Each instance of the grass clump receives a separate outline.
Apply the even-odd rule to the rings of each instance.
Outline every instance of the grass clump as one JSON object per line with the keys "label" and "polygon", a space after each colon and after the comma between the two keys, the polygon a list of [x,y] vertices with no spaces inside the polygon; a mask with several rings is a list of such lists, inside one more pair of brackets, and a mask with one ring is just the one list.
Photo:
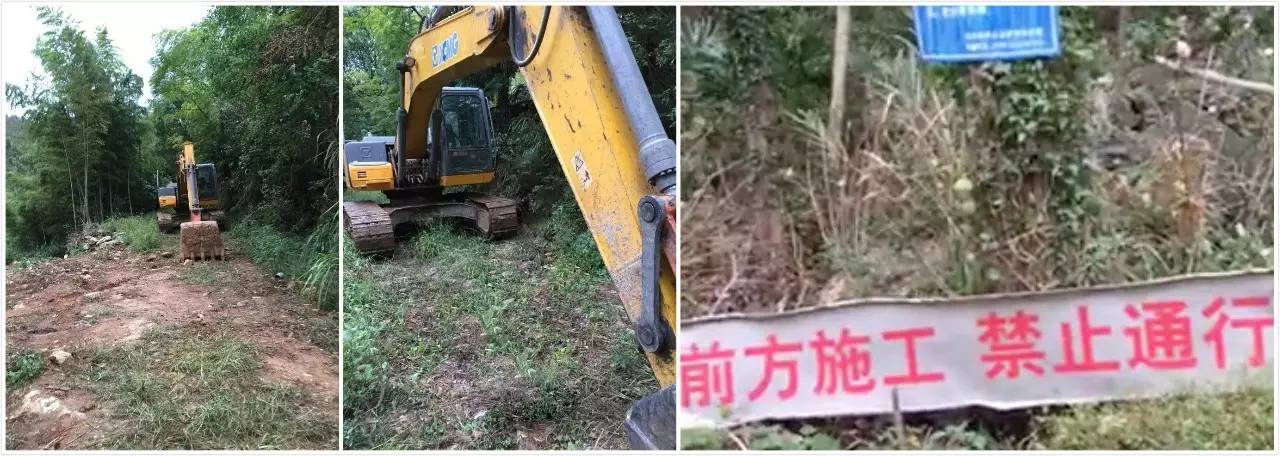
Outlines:
{"label": "grass clump", "polygon": [[813,449],[814,445],[835,449],[878,450],[1157,450],[1259,450],[1273,448],[1273,388],[1250,387],[1237,392],[1218,394],[1179,394],[1158,398],[980,415],[978,419],[918,421],[909,417],[903,436],[899,436],[887,419],[852,428],[843,419],[785,421],[780,425],[747,424],[728,430],[701,428],[683,429],[681,435],[682,449],[690,450],[751,449]]}
{"label": "grass clump", "polygon": [[112,430],[96,445],[101,448],[127,448],[141,450],[186,449],[329,449],[335,447],[336,421],[329,410],[315,407],[303,392],[293,387],[263,381],[259,349],[252,343],[228,331],[196,335],[182,334],[166,329],[154,329],[145,334],[139,344],[93,350],[75,372],[109,403],[109,408],[126,425]]}
{"label": "grass clump", "polygon": [[6,362],[6,386],[8,391],[13,391],[26,385],[41,375],[45,366],[44,356],[39,352],[31,350],[18,350],[8,354]]}
{"label": "grass clump", "polygon": [[[437,222],[423,227],[392,260],[372,262],[348,248],[345,254],[344,303],[344,447],[355,449],[411,449],[415,448],[552,449],[625,448],[627,443],[619,423],[631,402],[658,388],[637,348],[620,304],[608,285],[610,280],[581,216],[569,206],[544,221],[527,223],[518,237],[489,243],[466,229]],[[386,416],[405,417],[392,427],[385,422]]]}
{"label": "grass clump", "polygon": [[236,251],[245,254],[254,262],[273,272],[282,272],[287,277],[301,280],[303,294],[318,304],[321,309],[330,310],[336,309],[338,298],[338,266],[336,204],[320,219],[324,222],[316,226],[307,237],[299,237],[283,233],[268,225],[250,222],[238,225],[227,234],[239,245]]}
{"label": "grass clump", "polygon": [[1202,395],[1184,394],[1156,400],[1117,402],[1075,407],[1060,413],[1037,417],[1041,447],[1069,450],[1132,450],[1136,449],[1201,450],[1260,450],[1273,448],[1274,402],[1272,388],[1251,388],[1242,391],[1218,395]]}
{"label": "grass clump", "polygon": [[383,193],[379,191],[349,191],[344,192],[344,201],[351,202],[355,202],[366,201],[380,203],[380,204],[389,202],[389,198]]}
{"label": "grass clump", "polygon": [[19,269],[25,269],[44,261],[51,259],[59,258],[62,254],[62,248],[55,244],[45,244],[35,248],[24,249],[11,242],[7,242],[6,251],[6,263],[12,264]]}
{"label": "grass clump", "polygon": [[204,262],[198,262],[191,265],[185,270],[180,273],[181,278],[185,281],[189,283],[208,286],[213,284],[217,279],[217,273],[221,271],[223,267],[220,263]]}
{"label": "grass clump", "polygon": [[138,215],[138,216],[114,218],[103,221],[100,226],[105,230],[119,234],[123,243],[131,250],[138,252],[150,252],[173,247],[174,240],[165,241],[165,237],[159,231],[153,215]]}

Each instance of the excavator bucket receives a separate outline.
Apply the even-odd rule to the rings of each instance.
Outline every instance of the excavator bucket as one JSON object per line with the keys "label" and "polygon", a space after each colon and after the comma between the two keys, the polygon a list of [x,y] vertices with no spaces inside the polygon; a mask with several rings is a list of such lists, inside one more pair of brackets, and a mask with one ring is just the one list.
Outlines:
{"label": "excavator bucket", "polygon": [[185,222],[180,225],[180,243],[181,259],[186,260],[200,261],[216,259],[221,260],[225,259],[225,249],[220,234],[217,222],[213,221],[202,221],[198,222]]}

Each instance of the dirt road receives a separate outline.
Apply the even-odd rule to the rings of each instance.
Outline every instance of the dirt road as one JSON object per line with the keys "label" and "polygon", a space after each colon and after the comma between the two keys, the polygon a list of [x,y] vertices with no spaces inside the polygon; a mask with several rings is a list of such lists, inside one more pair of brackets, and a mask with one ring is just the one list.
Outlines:
{"label": "dirt road", "polygon": [[[228,262],[181,264],[174,255],[134,253],[120,246],[19,269],[11,265],[7,271],[7,340],[9,356],[38,353],[44,357],[43,371],[27,384],[7,391],[8,447],[12,449],[133,448],[198,447],[218,445],[240,448],[288,447],[327,448],[336,447],[338,374],[336,314],[322,311],[293,293],[297,283],[278,278],[232,251]],[[289,399],[281,410],[264,408],[239,392],[215,391],[218,385],[248,391],[263,389]],[[308,417],[293,424],[314,429],[280,429],[257,432],[241,425],[256,418],[281,422],[272,415]],[[210,403],[230,402],[219,424],[192,431],[193,421],[208,420]],[[49,357],[57,349],[72,355],[60,363]],[[146,388],[158,388],[160,395],[145,396]]]}

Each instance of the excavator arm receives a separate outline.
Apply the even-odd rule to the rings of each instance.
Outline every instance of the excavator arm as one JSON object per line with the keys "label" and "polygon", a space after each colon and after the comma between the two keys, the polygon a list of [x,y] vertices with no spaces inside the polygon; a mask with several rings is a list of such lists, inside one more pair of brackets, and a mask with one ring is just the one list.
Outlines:
{"label": "excavator arm", "polygon": [[218,206],[216,194],[216,171],[212,163],[199,164],[195,158],[194,145],[190,142],[185,142],[178,160],[179,190],[186,194],[185,200],[187,220],[179,224],[180,258],[186,260],[225,259],[225,249],[220,236],[220,229],[218,221],[221,217],[216,210]]}
{"label": "excavator arm", "polygon": [[613,7],[519,6],[471,6],[439,20],[413,38],[407,56],[397,67],[401,74],[403,103],[397,117],[396,145],[392,160],[399,171],[407,159],[428,159],[427,126],[437,98],[447,83],[504,62],[514,62],[522,75],[566,177],[634,327],[636,339],[662,389],[633,405],[625,421],[634,447],[653,449],[675,449],[674,397],[676,332],[675,263],[676,156],[674,143],[665,133]]}

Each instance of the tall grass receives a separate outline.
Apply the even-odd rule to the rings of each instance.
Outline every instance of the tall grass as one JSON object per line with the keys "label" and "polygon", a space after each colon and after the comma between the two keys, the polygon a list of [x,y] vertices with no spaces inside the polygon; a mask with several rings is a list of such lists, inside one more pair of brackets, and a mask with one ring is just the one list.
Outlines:
{"label": "tall grass", "polygon": [[241,223],[228,233],[239,245],[237,252],[248,256],[253,261],[274,272],[282,272],[287,277],[299,280],[303,285],[302,290],[324,310],[336,309],[338,298],[338,268],[336,203],[321,217],[321,221],[306,238],[302,238],[282,233],[270,226],[251,222]]}
{"label": "tall grass", "polygon": [[6,242],[6,263],[16,264],[20,267],[26,267],[44,260],[61,257],[64,247],[56,244],[45,244],[36,248],[22,248],[11,242]]}
{"label": "tall grass", "polygon": [[139,215],[135,216],[109,219],[101,222],[101,228],[107,231],[120,234],[122,241],[129,249],[140,252],[150,252],[159,250],[166,247],[162,234],[159,232],[154,215]]}
{"label": "tall grass", "polygon": [[[1126,43],[1122,54],[1110,54],[1088,8],[1063,8],[1067,53],[1053,62],[976,65],[964,68],[922,65],[908,40],[897,40],[900,7],[858,8],[867,37],[856,41],[850,121],[838,131],[828,131],[820,102],[805,101],[794,78],[823,83],[825,75],[783,60],[752,68],[737,68],[759,44],[757,34],[739,34],[742,28],[794,37],[789,46],[810,46],[803,54],[829,54],[830,47],[811,43],[818,29],[796,27],[828,17],[822,7],[781,13],[769,8],[730,9],[710,8],[690,24],[684,63],[682,184],[684,191],[682,231],[682,314],[692,316],[741,310],[764,311],[816,305],[826,300],[869,295],[948,296],[1098,285],[1189,273],[1269,266],[1273,242],[1271,98],[1148,69],[1136,44]],[[1219,46],[1218,54],[1199,56],[1194,66],[1270,81],[1270,67],[1247,52],[1268,46],[1270,36],[1238,27],[1191,44],[1199,50]],[[1213,9],[1204,20],[1234,23],[1268,15],[1256,9]],[[1160,104],[1148,107],[1141,122],[1123,117],[1131,98],[1153,93]],[[1143,12],[1132,30],[1164,26],[1159,14]],[[747,90],[733,74],[763,72],[758,85]],[[1103,162],[1117,150],[1130,161],[1113,170]]]}
{"label": "tall grass", "polygon": [[[682,317],[735,312],[777,312],[858,296],[952,296],[1121,283],[1180,274],[1271,267],[1274,242],[1274,101],[1271,95],[1238,90],[1174,74],[1150,61],[1183,39],[1196,51],[1186,64],[1252,80],[1273,80],[1271,7],[1133,8],[1122,33],[1100,31],[1099,8],[1062,7],[1063,56],[1051,60],[957,66],[922,64],[912,44],[909,8],[856,7],[848,123],[831,131],[812,86],[829,84],[828,68],[815,71],[799,56],[831,54],[829,31],[831,8],[707,8],[685,16],[682,56]],[[799,449],[828,446],[835,435],[842,447],[871,448],[1270,448],[1273,395],[1271,389],[1221,397],[1208,395],[1030,413],[1039,432],[1032,441],[1005,441],[974,423],[919,427],[902,443],[880,425],[850,430],[850,422],[815,420],[741,427],[735,440],[722,433],[702,433],[685,442],[700,447]]]}

